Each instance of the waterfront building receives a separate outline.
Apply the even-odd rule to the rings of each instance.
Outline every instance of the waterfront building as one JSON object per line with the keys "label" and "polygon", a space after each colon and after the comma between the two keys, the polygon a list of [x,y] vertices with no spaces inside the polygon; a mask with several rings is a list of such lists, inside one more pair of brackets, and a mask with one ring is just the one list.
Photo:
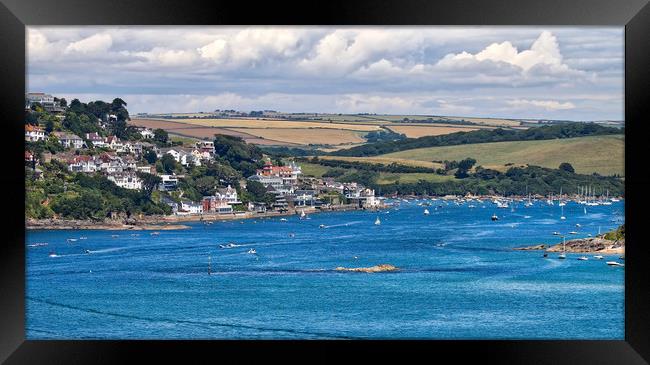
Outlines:
{"label": "waterfront building", "polygon": [[284,195],[288,194],[292,194],[298,182],[298,178],[302,173],[301,168],[293,162],[286,166],[274,166],[271,161],[267,159],[262,169],[256,170],[256,174],[247,179],[251,181],[256,181],[267,187],[272,187],[274,192]]}
{"label": "waterfront building", "polygon": [[203,212],[210,212],[222,214],[228,214],[233,212],[232,206],[224,199],[220,197],[216,196],[207,196],[202,199]]}
{"label": "waterfront building", "polygon": [[176,213],[177,214],[202,214],[204,210],[203,209],[203,203],[193,202],[189,200],[182,199],[179,208]]}
{"label": "waterfront building", "polygon": [[228,185],[226,188],[221,188],[217,189],[217,193],[214,195],[221,199],[232,205],[239,204],[243,203],[238,199],[238,197],[237,190]]}

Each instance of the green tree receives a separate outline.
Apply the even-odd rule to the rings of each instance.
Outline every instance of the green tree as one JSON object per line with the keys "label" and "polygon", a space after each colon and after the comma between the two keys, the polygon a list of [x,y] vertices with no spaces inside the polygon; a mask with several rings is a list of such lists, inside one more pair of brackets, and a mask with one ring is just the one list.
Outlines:
{"label": "green tree", "polygon": [[571,164],[566,162],[564,162],[559,165],[559,169],[570,173],[575,173],[575,170]]}
{"label": "green tree", "polygon": [[154,141],[161,142],[159,143],[165,144],[168,142],[169,136],[167,132],[165,130],[161,129],[155,129],[154,132]]}
{"label": "green tree", "polygon": [[170,174],[176,169],[176,165],[177,163],[173,156],[169,154],[164,154],[160,160],[164,172],[168,174]]}
{"label": "green tree", "polygon": [[143,194],[146,199],[150,199],[152,193],[156,188],[162,181],[161,177],[148,173],[138,172],[137,175],[142,181],[142,188]]}
{"label": "green tree", "polygon": [[155,152],[152,150],[147,150],[143,155],[144,159],[150,164],[155,164],[157,160],[157,156]]}

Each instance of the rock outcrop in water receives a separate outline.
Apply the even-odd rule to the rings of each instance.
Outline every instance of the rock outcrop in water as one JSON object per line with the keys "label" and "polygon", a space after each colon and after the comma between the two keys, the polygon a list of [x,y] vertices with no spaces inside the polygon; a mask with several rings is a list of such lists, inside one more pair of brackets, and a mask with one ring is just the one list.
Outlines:
{"label": "rock outcrop in water", "polygon": [[382,264],[374,266],[365,268],[352,268],[338,267],[334,270],[338,271],[361,272],[369,273],[384,272],[390,272],[399,270],[398,268],[392,265],[388,264]]}
{"label": "rock outcrop in water", "polygon": [[544,250],[547,252],[563,252],[566,247],[566,252],[573,253],[605,253],[609,254],[620,253],[624,253],[625,241],[624,239],[614,241],[605,239],[599,236],[599,237],[577,239],[566,241],[564,247],[562,243],[550,246],[543,244],[532,246],[517,248],[514,250]]}

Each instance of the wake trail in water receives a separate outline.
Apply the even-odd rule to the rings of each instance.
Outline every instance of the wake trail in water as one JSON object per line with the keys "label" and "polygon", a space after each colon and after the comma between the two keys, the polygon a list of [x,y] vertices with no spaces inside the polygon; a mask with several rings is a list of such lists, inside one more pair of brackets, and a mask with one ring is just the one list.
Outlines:
{"label": "wake trail in water", "polygon": [[207,322],[203,322],[187,320],[173,320],[165,318],[157,318],[138,316],[134,315],[102,311],[90,308],[83,308],[70,305],[27,296],[26,299],[33,301],[58,307],[90,313],[120,318],[140,320],[154,323],[185,324],[196,325],[209,328],[214,327],[219,327],[243,329],[272,332],[280,332],[301,335],[307,335],[322,338],[351,339],[361,339],[357,337],[336,335],[317,332],[304,331],[289,329],[263,327],[248,325],[231,323]]}

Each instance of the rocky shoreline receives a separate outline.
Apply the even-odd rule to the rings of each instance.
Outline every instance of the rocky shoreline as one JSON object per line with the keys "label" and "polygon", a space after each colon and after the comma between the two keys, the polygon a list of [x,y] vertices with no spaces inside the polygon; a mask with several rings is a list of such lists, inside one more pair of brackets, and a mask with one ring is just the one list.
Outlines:
{"label": "rocky shoreline", "polygon": [[533,250],[543,250],[546,252],[561,252],[576,253],[599,254],[624,254],[625,248],[625,239],[615,241],[605,239],[601,236],[598,237],[584,238],[570,240],[565,242],[564,247],[562,243],[553,245],[541,244],[531,246],[515,248],[513,249],[522,251]]}
{"label": "rocky shoreline", "polygon": [[170,230],[187,229],[192,228],[181,223],[209,221],[219,221],[243,219],[256,219],[276,217],[296,215],[303,211],[308,215],[321,212],[342,211],[358,210],[362,209],[352,205],[340,205],[320,209],[316,209],[312,207],[298,208],[288,210],[284,212],[276,212],[276,211],[260,213],[248,212],[235,212],[231,214],[196,214],[161,216],[146,216],[138,218],[109,219],[99,220],[37,219],[26,219],[26,229],[31,230],[82,230],[86,229],[99,230]]}
{"label": "rocky shoreline", "polygon": [[398,271],[399,269],[393,265],[387,264],[382,264],[374,266],[363,268],[352,268],[338,267],[335,269],[336,271],[359,272],[370,273],[383,272],[387,272]]}

